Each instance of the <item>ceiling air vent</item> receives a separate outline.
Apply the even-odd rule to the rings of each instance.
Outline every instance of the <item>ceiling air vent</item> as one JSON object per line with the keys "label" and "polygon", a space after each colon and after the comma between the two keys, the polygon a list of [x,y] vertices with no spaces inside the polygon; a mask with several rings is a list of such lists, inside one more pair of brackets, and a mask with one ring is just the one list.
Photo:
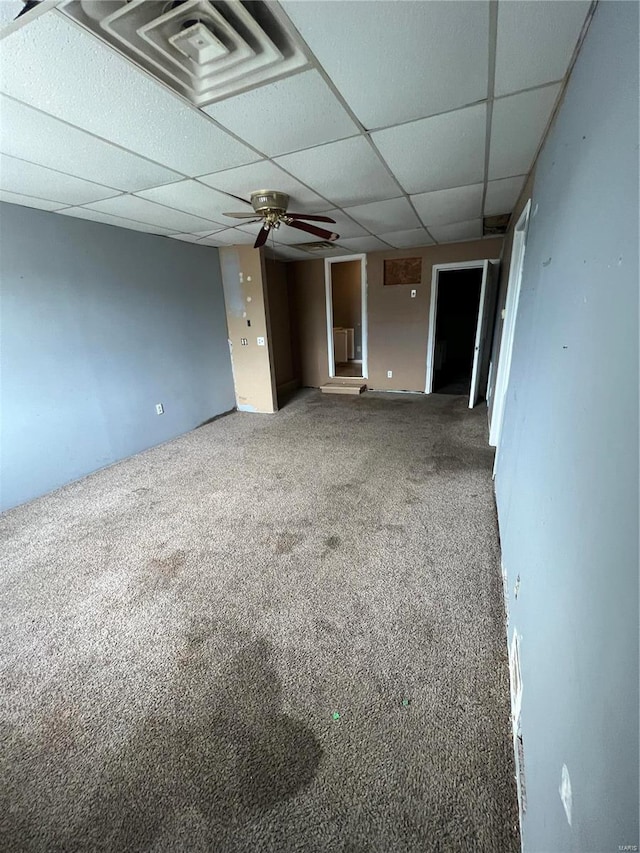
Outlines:
{"label": "ceiling air vent", "polygon": [[504,214],[498,215],[484,217],[483,224],[483,236],[495,236],[504,235],[507,231],[510,219],[510,214]]}
{"label": "ceiling air vent", "polygon": [[308,65],[307,57],[275,3],[233,0],[106,0],[64,0],[59,9],[197,106],[203,106],[297,71]]}
{"label": "ceiling air vent", "polygon": [[293,248],[309,252],[323,252],[327,250],[336,250],[345,251],[332,242],[326,241],[313,241],[305,243],[294,244],[290,247]]}

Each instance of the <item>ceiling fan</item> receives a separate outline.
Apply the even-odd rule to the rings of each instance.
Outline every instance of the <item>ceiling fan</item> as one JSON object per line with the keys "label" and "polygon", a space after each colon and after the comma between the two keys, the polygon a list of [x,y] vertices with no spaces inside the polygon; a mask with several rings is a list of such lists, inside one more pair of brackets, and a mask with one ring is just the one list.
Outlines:
{"label": "ceiling fan", "polygon": [[333,241],[338,239],[339,235],[310,224],[306,221],[329,223],[335,224],[335,220],[324,216],[287,212],[289,196],[285,193],[273,190],[260,190],[250,193],[250,201],[237,196],[232,197],[253,207],[253,213],[234,212],[224,213],[223,215],[239,219],[246,219],[250,221],[245,224],[262,221],[263,225],[254,244],[254,248],[259,248],[264,245],[272,229],[276,230],[283,224],[290,226],[314,235],[324,240]]}

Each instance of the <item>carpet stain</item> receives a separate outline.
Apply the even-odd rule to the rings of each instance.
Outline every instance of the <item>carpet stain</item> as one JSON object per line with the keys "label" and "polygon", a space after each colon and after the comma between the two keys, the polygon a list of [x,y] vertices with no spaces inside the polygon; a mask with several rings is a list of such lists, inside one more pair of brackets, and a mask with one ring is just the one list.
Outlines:
{"label": "carpet stain", "polygon": [[331,535],[324,539],[324,544],[327,549],[331,550],[335,550],[339,548],[341,543],[340,537],[336,535]]}
{"label": "carpet stain", "polygon": [[302,542],[302,537],[298,534],[287,531],[279,534],[276,538],[274,546],[274,552],[278,555],[283,555],[292,553],[295,547]]}
{"label": "carpet stain", "polygon": [[[13,748],[37,763],[55,761],[58,770],[50,779],[46,797],[40,798],[27,795],[35,779],[20,788],[25,801],[13,803],[14,812],[8,822],[28,851],[78,851],[77,841],[82,838],[82,851],[139,853],[167,848],[159,841],[172,835],[176,822],[195,823],[208,839],[207,850],[231,850],[238,823],[257,819],[276,804],[290,799],[314,781],[322,758],[322,748],[311,729],[282,710],[282,684],[272,660],[273,648],[265,638],[246,640],[244,631],[228,632],[228,644],[242,647],[228,656],[221,674],[200,671],[194,679],[189,672],[168,688],[177,701],[173,715],[161,710],[143,716],[125,740],[113,739],[106,730],[101,747],[101,786],[82,801],[68,801],[68,810],[57,820],[42,821],[41,813],[51,801],[62,800],[75,754],[70,739],[71,714],[54,714],[37,742],[13,738]],[[11,760],[20,761],[17,752]]]}
{"label": "carpet stain", "polygon": [[186,551],[179,549],[172,552],[165,557],[151,559],[148,564],[149,568],[155,573],[167,579],[172,579],[183,569],[186,563]]}

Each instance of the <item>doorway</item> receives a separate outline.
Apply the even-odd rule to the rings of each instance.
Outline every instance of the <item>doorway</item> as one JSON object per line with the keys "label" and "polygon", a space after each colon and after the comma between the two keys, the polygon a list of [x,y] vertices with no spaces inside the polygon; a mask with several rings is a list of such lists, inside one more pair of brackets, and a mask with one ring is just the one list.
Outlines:
{"label": "doorway", "polygon": [[499,261],[491,260],[433,265],[427,358],[426,393],[468,395],[470,409],[486,393],[489,365],[489,359],[497,290]]}
{"label": "doorway", "polygon": [[433,381],[432,392],[441,394],[462,395],[470,395],[475,339],[482,284],[482,268],[451,270],[442,271],[439,277],[437,299]]}
{"label": "doorway", "polygon": [[325,259],[325,275],[327,310],[327,337],[329,361],[329,377],[367,378],[366,358],[367,350],[365,255],[348,256],[348,257]]}

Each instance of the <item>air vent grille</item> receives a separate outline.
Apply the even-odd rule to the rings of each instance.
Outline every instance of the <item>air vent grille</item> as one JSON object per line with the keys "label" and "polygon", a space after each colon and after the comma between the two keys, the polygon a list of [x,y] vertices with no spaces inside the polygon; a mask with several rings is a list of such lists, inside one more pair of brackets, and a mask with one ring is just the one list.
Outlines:
{"label": "air vent grille", "polygon": [[311,242],[295,244],[290,247],[293,248],[309,252],[323,252],[327,250],[345,251],[332,242],[326,241],[313,241]]}
{"label": "air vent grille", "polygon": [[501,215],[497,215],[484,217],[483,224],[483,236],[495,236],[504,235],[507,231],[510,219],[510,214],[503,214]]}
{"label": "air vent grille", "polygon": [[203,106],[300,70],[309,64],[303,49],[275,4],[234,0],[110,0],[65,0],[60,7],[63,12],[196,105]]}

